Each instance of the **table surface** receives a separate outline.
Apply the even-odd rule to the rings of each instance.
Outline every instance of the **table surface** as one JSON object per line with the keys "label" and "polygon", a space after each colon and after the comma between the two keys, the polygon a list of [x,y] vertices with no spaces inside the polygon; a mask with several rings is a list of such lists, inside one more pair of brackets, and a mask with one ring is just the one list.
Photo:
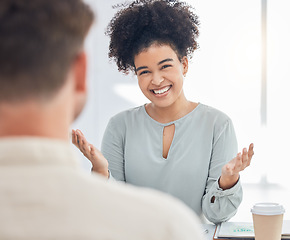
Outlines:
{"label": "table surface", "polygon": [[202,227],[205,231],[206,229],[205,236],[205,240],[212,240],[213,238],[213,236],[215,231],[216,225],[212,224],[202,224]]}
{"label": "table surface", "polygon": [[[205,232],[204,231],[205,236],[205,240],[213,240],[213,235],[214,237],[215,230],[217,226],[211,223],[207,223],[209,224],[202,224],[202,228]],[[287,236],[285,238],[289,239],[290,225],[290,220],[287,220],[283,219],[283,223],[282,232],[286,233]],[[240,222],[235,222],[238,223],[242,223]]]}
{"label": "table surface", "polygon": [[[243,200],[241,204],[238,209],[237,213],[234,217],[229,220],[232,222],[251,222],[252,220],[251,208],[255,203],[260,202],[276,202],[282,204],[286,210],[284,214],[284,219],[290,220],[290,200],[289,202],[290,194],[290,185],[286,184],[282,185],[276,184],[270,184],[266,185],[260,184],[243,184]],[[202,224],[203,229],[207,229],[209,231],[205,235],[205,240],[213,240],[213,235],[215,231],[216,225],[209,223],[207,224]]]}

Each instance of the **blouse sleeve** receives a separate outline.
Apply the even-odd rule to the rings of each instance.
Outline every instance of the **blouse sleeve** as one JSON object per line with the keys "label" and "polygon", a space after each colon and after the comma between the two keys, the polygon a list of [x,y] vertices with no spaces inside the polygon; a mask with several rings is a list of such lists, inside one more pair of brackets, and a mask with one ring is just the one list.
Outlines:
{"label": "blouse sleeve", "polygon": [[233,125],[230,119],[219,129],[217,129],[214,135],[212,152],[210,164],[209,169],[209,173],[206,185],[205,194],[202,200],[202,209],[204,214],[208,220],[214,223],[218,223],[223,222],[228,220],[235,215],[236,211],[242,200],[242,196],[243,194],[241,184],[239,179],[237,183],[230,189],[225,190],[221,189],[218,183],[219,178],[221,175],[221,170],[224,165],[229,161],[235,157],[237,153],[237,142],[235,133]]}
{"label": "blouse sleeve", "polygon": [[101,148],[101,150],[104,156],[108,161],[109,165],[109,174],[110,172],[109,180],[127,181],[125,180],[124,159],[124,141],[122,135],[122,131],[119,126],[117,129],[115,122],[113,117],[109,122],[106,128],[103,138]]}

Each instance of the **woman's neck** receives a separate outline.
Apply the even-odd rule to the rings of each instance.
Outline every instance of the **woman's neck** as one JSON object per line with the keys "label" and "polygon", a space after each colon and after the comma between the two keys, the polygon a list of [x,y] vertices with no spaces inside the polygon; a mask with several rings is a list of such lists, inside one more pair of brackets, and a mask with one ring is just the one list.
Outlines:
{"label": "woman's neck", "polygon": [[157,121],[161,123],[167,123],[178,120],[179,119],[183,117],[195,109],[198,104],[193,102],[188,101],[185,97],[181,101],[177,101],[175,102],[171,105],[166,107],[160,107],[152,103],[146,104],[145,108],[150,117]]}

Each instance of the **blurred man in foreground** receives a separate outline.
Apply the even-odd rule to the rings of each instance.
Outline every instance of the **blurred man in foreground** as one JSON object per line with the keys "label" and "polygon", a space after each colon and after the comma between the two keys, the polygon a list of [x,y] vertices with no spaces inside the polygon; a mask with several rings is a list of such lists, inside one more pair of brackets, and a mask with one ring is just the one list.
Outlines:
{"label": "blurred man in foreground", "polygon": [[86,55],[83,47],[85,38],[95,17],[89,7],[80,0],[2,0],[0,10],[0,213],[0,239],[126,239],[143,240],[156,239],[160,240],[181,239],[201,239],[202,237],[196,218],[189,209],[178,201],[151,190],[143,190],[115,183],[108,183],[105,178],[97,175],[90,176],[82,170],[69,142],[69,126],[79,114],[84,106],[87,92],[86,87]]}

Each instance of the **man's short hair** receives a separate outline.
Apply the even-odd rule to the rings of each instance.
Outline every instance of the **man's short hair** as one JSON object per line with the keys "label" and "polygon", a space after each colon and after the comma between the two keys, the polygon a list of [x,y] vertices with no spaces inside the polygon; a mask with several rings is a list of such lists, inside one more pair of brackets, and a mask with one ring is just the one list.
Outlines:
{"label": "man's short hair", "polygon": [[94,18],[94,15],[90,8],[80,0],[1,0],[0,15],[0,101],[16,101],[28,98],[48,97],[54,94],[64,83],[70,66],[77,55],[82,49],[85,38]]}

